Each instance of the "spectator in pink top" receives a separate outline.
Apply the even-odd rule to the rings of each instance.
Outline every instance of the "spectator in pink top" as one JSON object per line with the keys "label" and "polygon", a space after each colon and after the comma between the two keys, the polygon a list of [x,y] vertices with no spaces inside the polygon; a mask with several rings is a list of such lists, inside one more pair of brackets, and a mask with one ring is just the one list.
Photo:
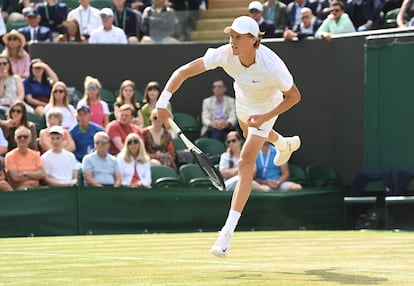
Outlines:
{"label": "spectator in pink top", "polygon": [[18,32],[17,30],[13,29],[8,33],[3,36],[3,40],[5,44],[5,47],[2,54],[8,57],[10,61],[12,67],[13,73],[22,77],[23,78],[27,78],[30,74],[30,58],[29,54],[22,48],[26,45],[26,41],[24,35]]}
{"label": "spectator in pink top", "polygon": [[77,110],[81,106],[85,105],[89,107],[91,116],[90,117],[90,121],[94,122],[105,129],[107,127],[109,120],[109,116],[110,112],[107,103],[100,99],[100,95],[99,93],[102,86],[98,79],[94,78],[90,76],[86,76],[84,83],[84,97],[79,101],[77,105]]}

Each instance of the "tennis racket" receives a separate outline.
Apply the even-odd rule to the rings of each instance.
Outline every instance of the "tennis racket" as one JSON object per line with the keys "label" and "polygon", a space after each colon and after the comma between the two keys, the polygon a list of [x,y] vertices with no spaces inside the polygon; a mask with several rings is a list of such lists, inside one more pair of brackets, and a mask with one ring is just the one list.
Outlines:
{"label": "tennis racket", "polygon": [[210,160],[206,154],[205,154],[196,146],[188,139],[178,126],[173,120],[172,118],[169,118],[169,123],[171,127],[177,135],[183,142],[191,153],[195,159],[197,163],[208,177],[212,183],[219,191],[225,191],[225,186],[223,178],[220,172],[215,168],[213,163]]}

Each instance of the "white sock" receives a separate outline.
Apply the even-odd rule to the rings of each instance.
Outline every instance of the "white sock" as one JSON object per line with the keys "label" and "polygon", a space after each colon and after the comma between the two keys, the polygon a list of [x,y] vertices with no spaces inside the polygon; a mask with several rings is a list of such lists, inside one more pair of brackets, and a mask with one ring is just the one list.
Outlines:
{"label": "white sock", "polygon": [[230,210],[228,216],[227,220],[226,220],[225,224],[222,229],[223,231],[227,231],[234,232],[235,229],[238,223],[241,213],[233,210]]}
{"label": "white sock", "polygon": [[271,143],[275,146],[278,151],[281,151],[285,149],[286,147],[287,149],[287,141],[285,137],[284,137],[280,134],[278,134],[278,140],[274,142],[269,142]]}

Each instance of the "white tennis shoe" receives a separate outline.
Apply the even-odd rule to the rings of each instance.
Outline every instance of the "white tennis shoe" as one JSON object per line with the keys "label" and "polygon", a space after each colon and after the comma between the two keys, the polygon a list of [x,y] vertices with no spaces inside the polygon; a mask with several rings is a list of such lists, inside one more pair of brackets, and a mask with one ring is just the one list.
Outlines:
{"label": "white tennis shoe", "polygon": [[273,161],[275,166],[281,166],[287,162],[290,158],[293,152],[299,149],[301,144],[301,142],[299,136],[294,136],[292,137],[288,137],[286,138],[287,142],[287,149],[286,147],[283,151],[277,150],[278,151]]}
{"label": "white tennis shoe", "polygon": [[229,252],[233,232],[227,231],[222,231],[224,230],[220,231],[218,239],[212,247],[210,251],[210,253],[216,256],[221,258],[225,258],[226,257],[228,252]]}

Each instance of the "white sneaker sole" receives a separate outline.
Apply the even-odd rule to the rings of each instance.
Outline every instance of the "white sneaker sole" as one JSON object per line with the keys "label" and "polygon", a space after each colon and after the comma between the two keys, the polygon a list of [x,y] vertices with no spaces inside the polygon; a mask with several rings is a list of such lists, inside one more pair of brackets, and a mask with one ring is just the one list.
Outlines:
{"label": "white sneaker sole", "polygon": [[300,136],[294,136],[290,138],[287,138],[288,142],[288,147],[283,151],[278,151],[274,159],[274,165],[279,166],[281,166],[288,162],[293,152],[299,149],[301,145],[301,141],[299,137]]}
{"label": "white sneaker sole", "polygon": [[210,251],[211,254],[220,258],[226,258],[228,251],[224,251],[220,248],[215,246],[213,246]]}

